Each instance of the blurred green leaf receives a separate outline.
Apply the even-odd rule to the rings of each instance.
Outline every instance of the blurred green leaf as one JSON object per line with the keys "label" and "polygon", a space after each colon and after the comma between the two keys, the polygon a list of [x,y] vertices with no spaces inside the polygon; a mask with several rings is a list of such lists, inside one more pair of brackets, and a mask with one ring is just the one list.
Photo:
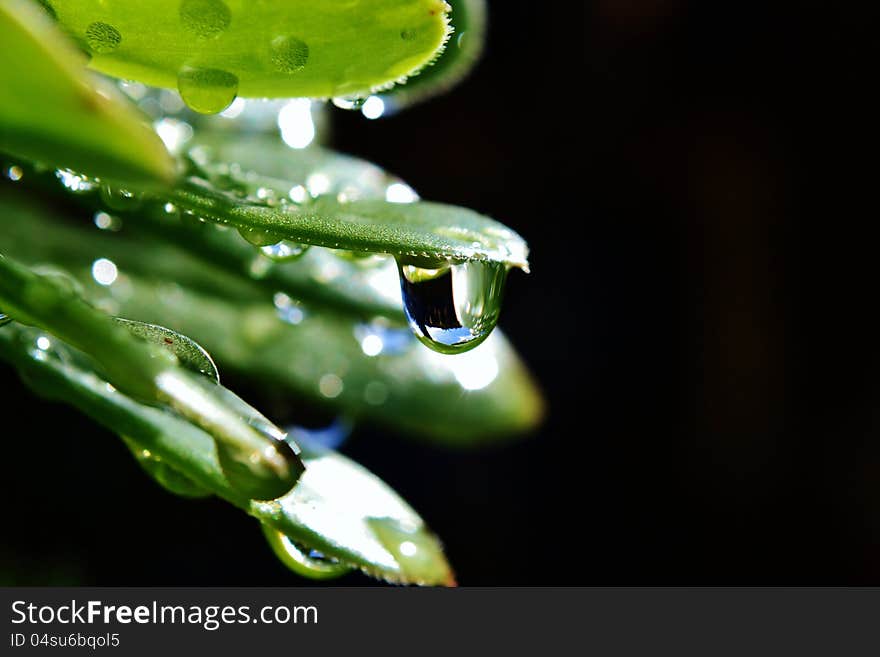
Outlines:
{"label": "blurred green leaf", "polygon": [[5,63],[0,72],[0,149],[25,159],[57,167],[72,168],[92,175],[144,185],[153,185],[170,181],[175,175],[174,163],[161,141],[145,120],[113,86],[94,77],[86,71],[84,57],[68,42],[66,37],[36,5],[26,0],[4,0],[0,5],[0,56]]}
{"label": "blurred green leaf", "polygon": [[308,0],[145,0],[134,3],[127,0],[50,0],[61,24],[85,41],[92,54],[91,67],[119,78],[136,80],[158,87],[177,88],[192,108],[207,113],[222,111],[235,97],[325,97],[364,94],[403,80],[433,60],[447,38],[448,6],[443,0],[362,0],[357,3]]}
{"label": "blurred green leaf", "polygon": [[294,488],[280,499],[264,502],[251,501],[230,483],[218,459],[212,437],[198,427],[165,410],[142,404],[122,394],[88,367],[88,361],[66,344],[49,353],[32,347],[44,334],[39,330],[13,323],[0,330],[0,357],[16,366],[25,381],[39,394],[71,404],[116,433],[131,438],[140,449],[144,449],[203,488],[231,502],[282,534],[341,562],[388,581],[444,586],[455,582],[440,545],[419,516],[385,484],[358,465],[333,452],[308,447],[302,454],[307,469]]}
{"label": "blurred green leaf", "polygon": [[[252,426],[239,408],[230,408],[229,398],[234,396],[212,381],[178,366],[177,358],[167,350],[134,336],[110,317],[89,306],[76,293],[50,276],[37,274],[0,253],[0,303],[5,313],[18,322],[39,327],[88,354],[110,383],[139,399],[171,408],[212,435],[217,441],[217,452],[227,475],[244,495],[264,499],[273,499],[291,488],[302,472],[302,464],[291,447],[261,427]],[[39,344],[33,350],[37,352],[51,352],[52,340],[44,350]]]}

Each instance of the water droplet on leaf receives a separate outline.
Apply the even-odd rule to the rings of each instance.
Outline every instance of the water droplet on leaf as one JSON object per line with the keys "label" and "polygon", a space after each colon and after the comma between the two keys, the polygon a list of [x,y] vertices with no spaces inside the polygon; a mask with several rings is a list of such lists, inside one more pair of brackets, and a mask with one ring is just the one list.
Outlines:
{"label": "water droplet on leaf", "polygon": [[[290,444],[267,431],[258,422],[249,420],[248,424],[271,440],[257,451],[250,451],[238,449],[221,442],[216,443],[218,459],[224,474],[233,488],[250,499],[265,500],[278,498],[287,493],[295,484],[303,470],[301,462]],[[269,468],[268,463],[274,464]]]}
{"label": "water droplet on leaf", "polygon": [[123,439],[144,471],[162,487],[173,494],[188,498],[203,498],[211,495],[210,491],[175,469],[149,450],[145,449],[134,440],[123,436]]}
{"label": "water droplet on leaf", "polygon": [[199,39],[213,39],[221,35],[228,27],[231,21],[231,12],[227,5],[221,0],[183,0],[180,5],[179,14],[181,22],[184,28]]}
{"label": "water droplet on leaf", "polygon": [[112,52],[117,49],[123,39],[119,31],[111,25],[103,22],[93,22],[87,28],[85,32],[86,41],[91,51],[98,54],[103,54]]}
{"label": "water droplet on leaf", "polygon": [[333,105],[341,109],[352,111],[361,109],[366,101],[366,97],[351,97],[346,96],[342,97],[336,97],[332,98]]}
{"label": "water droplet on leaf", "polygon": [[[402,571],[415,583],[420,583],[418,574],[431,570],[433,564],[443,561],[442,549],[438,540],[423,527],[409,521],[392,518],[368,518],[367,523],[380,542],[400,566]],[[447,585],[455,585],[452,573],[449,571]]]}
{"label": "water droplet on leaf", "polygon": [[11,322],[12,318],[5,314],[1,312],[0,313],[0,326],[2,326]]}
{"label": "water droplet on leaf", "polygon": [[266,245],[261,247],[261,252],[267,257],[276,262],[284,262],[297,259],[304,255],[309,248],[309,244],[302,244],[286,240],[282,240],[274,244]]}
{"label": "water droplet on leaf", "polygon": [[269,544],[280,560],[293,571],[302,576],[313,579],[325,579],[336,578],[349,572],[351,568],[341,563],[336,558],[328,557],[318,551],[307,547],[303,544],[264,524],[263,530]]}
{"label": "water droplet on leaf", "polygon": [[206,114],[216,114],[227,108],[234,100],[238,91],[238,78],[233,74],[223,70],[206,68],[185,68],[178,75],[178,89],[185,103],[194,111]]}
{"label": "water droplet on leaf", "polygon": [[460,353],[476,347],[488,337],[498,321],[507,269],[503,263],[472,261],[458,264],[444,264],[435,269],[424,268],[398,262],[404,309],[411,328],[420,341],[435,351],[449,354]]}
{"label": "water droplet on leaf", "polygon": [[281,236],[275,233],[259,229],[239,228],[238,231],[243,238],[251,244],[262,247],[275,244],[281,241]]}
{"label": "water droplet on leaf", "polygon": [[270,55],[273,66],[280,72],[290,74],[295,73],[304,68],[308,61],[309,55],[309,47],[304,41],[292,36],[280,36],[272,40],[270,47]]}

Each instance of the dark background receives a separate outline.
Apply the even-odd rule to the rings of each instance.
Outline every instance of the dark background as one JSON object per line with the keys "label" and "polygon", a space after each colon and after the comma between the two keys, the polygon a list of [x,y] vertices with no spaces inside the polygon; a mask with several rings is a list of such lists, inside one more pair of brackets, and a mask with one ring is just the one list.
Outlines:
{"label": "dark background", "polygon": [[[800,3],[795,9],[769,4],[631,0],[571,3],[492,1],[487,53],[470,79],[444,97],[386,120],[367,121],[354,113],[335,112],[335,146],[375,161],[407,179],[424,197],[469,206],[498,218],[522,233],[532,246],[532,275],[511,275],[502,323],[543,386],[550,408],[542,430],[511,446],[466,453],[443,451],[382,432],[360,429],[344,450],[393,484],[443,537],[461,584],[880,584],[880,447],[875,252],[876,153],[867,141],[877,113],[866,103],[876,82],[875,20],[862,3]],[[9,369],[1,369],[4,397],[0,493],[4,502],[2,571],[19,583],[292,585],[302,583],[275,560],[253,520],[219,501],[179,501],[145,479],[120,442],[63,406],[33,401]],[[356,574],[346,584],[370,583]]]}

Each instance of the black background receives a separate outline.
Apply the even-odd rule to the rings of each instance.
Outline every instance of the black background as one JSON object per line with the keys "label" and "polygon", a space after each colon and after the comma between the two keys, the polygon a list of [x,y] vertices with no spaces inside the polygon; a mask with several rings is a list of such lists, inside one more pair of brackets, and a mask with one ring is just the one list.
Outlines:
{"label": "black background", "polygon": [[[379,163],[408,180],[426,198],[465,205],[498,218],[522,233],[532,245],[532,275],[511,275],[502,323],[541,383],[550,406],[543,429],[511,446],[475,452],[448,452],[364,427],[344,449],[398,489],[444,539],[461,584],[880,584],[880,470],[875,293],[876,154],[867,139],[876,115],[867,102],[876,81],[875,18],[864,3],[734,3],[640,0],[569,3],[492,1],[487,53],[473,75],[449,95],[386,120],[368,121],[353,113],[335,112],[335,146]],[[119,441],[65,407],[32,400],[11,370],[3,368],[1,493],[4,504],[0,553],[4,583],[135,585],[288,585],[301,583],[271,555],[254,521],[220,501],[187,502],[166,494],[144,477]],[[371,583],[355,574],[342,581],[350,585]]]}

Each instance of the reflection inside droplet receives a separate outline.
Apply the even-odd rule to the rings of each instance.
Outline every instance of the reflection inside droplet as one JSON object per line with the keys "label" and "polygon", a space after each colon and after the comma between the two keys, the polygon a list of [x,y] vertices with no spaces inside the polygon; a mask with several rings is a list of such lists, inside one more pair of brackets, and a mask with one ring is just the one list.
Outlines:
{"label": "reflection inside droplet", "polygon": [[399,264],[399,273],[405,312],[411,328],[420,341],[436,351],[451,354],[463,352],[475,347],[488,337],[498,321],[507,269],[503,263],[470,261],[464,263],[443,265],[436,269],[421,268],[413,265]]}

